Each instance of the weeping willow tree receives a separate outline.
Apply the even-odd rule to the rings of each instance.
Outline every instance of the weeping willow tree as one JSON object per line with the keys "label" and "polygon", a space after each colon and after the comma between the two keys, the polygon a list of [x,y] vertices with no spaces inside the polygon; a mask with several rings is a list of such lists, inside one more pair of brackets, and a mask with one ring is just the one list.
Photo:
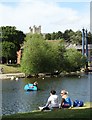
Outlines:
{"label": "weeping willow tree", "polygon": [[43,38],[41,35],[37,34],[32,34],[34,35],[27,35],[26,40],[24,44],[24,49],[22,57],[21,66],[23,72],[27,74],[34,74],[32,73],[37,74],[43,72],[50,72],[50,73],[57,69],[58,60],[56,59],[57,57],[58,51],[57,49],[58,47],[54,45],[54,47],[52,44],[48,44]]}

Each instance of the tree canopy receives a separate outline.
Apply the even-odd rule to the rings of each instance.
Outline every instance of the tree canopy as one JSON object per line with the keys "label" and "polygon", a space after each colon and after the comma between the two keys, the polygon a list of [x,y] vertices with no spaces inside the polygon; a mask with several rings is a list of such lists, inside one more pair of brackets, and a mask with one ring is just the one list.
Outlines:
{"label": "tree canopy", "polygon": [[[45,35],[45,39],[48,40],[59,40],[63,39],[65,42],[73,44],[80,45],[82,44],[82,32],[79,30],[75,32],[71,29],[67,30],[69,29],[65,30],[64,32],[58,31],[59,32],[48,33]],[[92,39],[92,35],[89,31],[88,34],[88,38],[87,36],[88,40],[88,44],[91,44],[92,42],[91,43]]]}
{"label": "tree canopy", "polygon": [[6,58],[7,63],[10,58],[10,60],[14,60],[15,59],[16,61],[16,49],[17,49],[14,43],[5,41],[1,43],[0,41],[0,46],[2,46],[2,52],[0,52],[0,57],[4,56],[2,57]]}
{"label": "tree canopy", "polygon": [[66,50],[65,46],[63,41],[55,42],[57,43],[52,42],[48,43],[49,42],[45,41],[41,35],[35,34],[31,35],[29,34],[26,38],[24,45],[24,49],[22,58],[21,65],[22,71],[26,73],[26,74],[30,74],[35,73],[35,74],[42,73],[52,73],[57,70],[60,72],[63,71],[76,71],[80,69],[86,62],[86,58],[82,56],[82,54],[76,50],[74,49],[72,49]]}
{"label": "tree canopy", "polygon": [[25,35],[22,31],[16,30],[16,27],[14,26],[4,26],[0,27],[0,45],[2,45],[2,52],[0,53],[0,57],[3,58],[4,57],[7,61],[7,63],[9,59],[12,60],[17,59],[16,56],[17,51],[20,49],[21,45],[22,44],[23,44],[25,36]]}
{"label": "tree canopy", "polygon": [[17,49],[20,49],[20,46],[24,41],[25,34],[21,31],[15,29],[17,28],[14,26],[2,26],[1,28],[0,26],[0,31],[1,35],[0,38],[0,42],[4,42],[5,41],[14,43],[16,45]]}
{"label": "tree canopy", "polygon": [[75,49],[70,48],[72,49],[67,49],[65,53],[64,53],[66,68],[65,66],[65,71],[70,72],[74,72],[78,70],[80,70],[80,68],[84,67],[86,64],[87,58],[84,56],[82,56],[81,52],[80,52]]}
{"label": "tree canopy", "polygon": [[[54,52],[55,52],[53,48],[52,50],[52,47],[45,41],[41,35],[35,34],[31,36],[30,34],[30,39],[26,39],[26,42],[24,44],[24,50],[22,58],[21,66],[23,71],[28,74],[34,73],[45,72],[50,72],[54,71],[54,62],[55,64],[54,55],[55,57]],[[27,38],[29,38],[28,36]]]}

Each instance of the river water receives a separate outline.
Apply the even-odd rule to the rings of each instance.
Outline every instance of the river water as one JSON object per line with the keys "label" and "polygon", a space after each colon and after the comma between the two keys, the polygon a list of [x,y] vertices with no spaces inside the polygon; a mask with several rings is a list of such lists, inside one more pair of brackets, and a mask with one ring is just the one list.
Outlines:
{"label": "river water", "polygon": [[[82,100],[85,102],[92,101],[92,94],[91,90],[92,80],[92,73],[87,73],[89,74],[82,74],[79,76],[72,76],[56,77],[48,78],[50,77],[40,78],[33,78],[27,79],[21,78],[20,77],[18,81],[14,80],[2,80],[2,89],[0,89],[0,96],[2,93],[2,114],[4,115],[9,114],[13,114],[21,112],[28,112],[33,110],[37,110],[39,106],[41,106],[45,105],[46,102],[48,97],[49,97],[49,94],[52,89],[56,90],[56,91],[59,96],[59,103],[61,99],[60,92],[62,89],[66,89],[69,93],[69,95],[73,100],[77,99]],[[33,83],[34,81],[38,81],[38,85],[39,89],[38,91],[29,91],[31,92],[24,91],[24,86],[29,83]]]}

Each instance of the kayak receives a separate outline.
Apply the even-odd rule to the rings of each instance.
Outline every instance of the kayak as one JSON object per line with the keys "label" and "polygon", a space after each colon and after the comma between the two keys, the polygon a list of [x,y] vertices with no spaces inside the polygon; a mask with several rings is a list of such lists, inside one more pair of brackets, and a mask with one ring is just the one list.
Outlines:
{"label": "kayak", "polygon": [[32,84],[28,84],[24,86],[24,90],[29,91],[37,91],[37,86],[35,86]]}

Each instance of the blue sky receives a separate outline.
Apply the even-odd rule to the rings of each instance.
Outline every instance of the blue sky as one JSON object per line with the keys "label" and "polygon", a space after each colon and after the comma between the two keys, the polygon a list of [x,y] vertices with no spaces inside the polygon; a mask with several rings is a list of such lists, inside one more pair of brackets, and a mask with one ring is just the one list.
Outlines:
{"label": "blue sky", "polygon": [[48,33],[60,31],[64,32],[67,29],[71,29],[75,31],[80,30],[84,27],[84,28],[89,30],[90,32],[90,0],[74,0],[76,1],[70,0],[72,1],[66,0],[12,0],[0,0],[0,15],[1,17],[0,22],[0,26],[16,26],[17,29],[23,31],[24,33],[28,33],[29,31],[29,27],[34,25],[38,26],[41,25],[42,30],[42,33]]}

